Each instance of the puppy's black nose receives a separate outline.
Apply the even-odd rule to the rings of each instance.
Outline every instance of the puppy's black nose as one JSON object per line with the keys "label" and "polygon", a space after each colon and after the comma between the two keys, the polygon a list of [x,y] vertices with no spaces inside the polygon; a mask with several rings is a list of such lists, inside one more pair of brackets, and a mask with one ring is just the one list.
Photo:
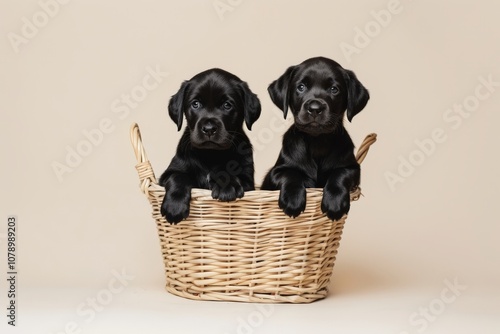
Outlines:
{"label": "puppy's black nose", "polygon": [[210,122],[206,122],[202,127],[202,132],[206,135],[211,136],[216,133],[217,129],[218,130],[217,126],[214,123]]}
{"label": "puppy's black nose", "polygon": [[326,108],[326,105],[322,102],[318,100],[314,99],[309,101],[308,101],[305,106],[307,111],[311,114],[318,115],[322,113]]}

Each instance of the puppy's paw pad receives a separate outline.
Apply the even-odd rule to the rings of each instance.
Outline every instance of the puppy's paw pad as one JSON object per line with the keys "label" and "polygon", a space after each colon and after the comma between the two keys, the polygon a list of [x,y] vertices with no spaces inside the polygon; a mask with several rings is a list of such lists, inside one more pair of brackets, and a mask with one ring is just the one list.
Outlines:
{"label": "puppy's paw pad", "polygon": [[332,221],[337,221],[341,219],[347,212],[339,211],[327,211],[327,213],[326,213],[329,219],[334,220]]}
{"label": "puppy's paw pad", "polygon": [[279,207],[283,210],[285,214],[293,218],[297,217],[305,210],[306,206],[306,193],[305,188],[298,188],[296,189],[285,189],[280,192],[279,203]]}
{"label": "puppy's paw pad", "polygon": [[176,201],[168,200],[165,197],[161,206],[161,210],[160,211],[161,215],[165,217],[168,222],[172,224],[176,224],[185,219],[189,216],[189,202],[185,203],[180,201]]}
{"label": "puppy's paw pad", "polygon": [[244,190],[242,186],[237,180],[221,188],[217,183],[212,186],[212,197],[218,200],[227,202],[236,200],[238,198],[242,198],[244,195]]}
{"label": "puppy's paw pad", "polygon": [[348,213],[350,209],[350,199],[348,195],[346,196],[336,195],[338,196],[329,196],[325,194],[324,195],[321,206],[322,212],[326,213],[328,217],[332,220],[337,220],[341,219],[344,215]]}

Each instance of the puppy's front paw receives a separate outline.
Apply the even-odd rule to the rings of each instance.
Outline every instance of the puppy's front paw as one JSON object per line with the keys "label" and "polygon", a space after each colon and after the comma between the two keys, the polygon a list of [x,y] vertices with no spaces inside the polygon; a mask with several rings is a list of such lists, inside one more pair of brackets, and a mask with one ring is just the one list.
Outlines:
{"label": "puppy's front paw", "polygon": [[279,206],[284,212],[287,215],[294,218],[298,216],[305,210],[306,204],[306,191],[305,187],[301,186],[286,186],[281,189],[279,197]]}
{"label": "puppy's front paw", "polygon": [[161,207],[161,215],[165,217],[168,222],[172,224],[176,224],[185,219],[189,216],[190,202],[189,198],[181,200],[174,200],[170,195],[166,194],[163,200]]}
{"label": "puppy's front paw", "polygon": [[350,198],[349,193],[333,193],[325,189],[323,195],[322,202],[321,206],[322,212],[326,213],[328,217],[332,220],[337,220],[341,219],[344,215],[348,213],[350,208]]}
{"label": "puppy's front paw", "polygon": [[212,193],[212,197],[218,200],[227,202],[236,200],[238,198],[242,198],[244,195],[244,191],[243,187],[237,178],[225,183],[217,182],[213,182],[211,185]]}

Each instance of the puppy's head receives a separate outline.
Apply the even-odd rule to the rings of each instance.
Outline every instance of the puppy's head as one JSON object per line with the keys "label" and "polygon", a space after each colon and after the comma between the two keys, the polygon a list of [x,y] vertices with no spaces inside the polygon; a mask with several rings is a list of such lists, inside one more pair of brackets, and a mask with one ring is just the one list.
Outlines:
{"label": "puppy's head", "polygon": [[183,82],[178,92],[172,96],[168,107],[170,116],[180,129],[185,115],[192,145],[197,148],[222,150],[227,149],[232,145],[234,136],[243,131],[242,126],[244,121],[249,131],[254,122],[260,117],[261,107],[259,100],[255,94],[251,92],[247,84],[234,75],[221,69],[211,69],[195,75],[191,80]]}
{"label": "puppy's head", "polygon": [[313,135],[334,132],[342,123],[344,113],[347,109],[347,117],[349,121],[365,107],[369,98],[368,90],[362,85],[353,72],[345,69],[331,59],[319,57],[309,59],[298,65],[289,67],[282,76],[270,84],[268,91],[274,104],[282,110],[286,119],[288,108],[292,111],[296,127],[306,133]]}

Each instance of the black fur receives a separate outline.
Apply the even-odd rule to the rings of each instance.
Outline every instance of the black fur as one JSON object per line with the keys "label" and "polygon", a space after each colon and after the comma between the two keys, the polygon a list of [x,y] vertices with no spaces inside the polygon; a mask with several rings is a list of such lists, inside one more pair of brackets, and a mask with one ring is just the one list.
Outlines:
{"label": "black fur", "polygon": [[171,223],[177,223],[189,216],[191,188],[212,189],[212,198],[224,201],[232,201],[243,196],[245,191],[254,190],[254,169],[252,147],[243,129],[243,121],[250,130],[252,125],[260,117],[261,107],[258,97],[251,92],[247,84],[234,75],[221,69],[211,69],[198,74],[188,81],[183,82],[179,90],[169,101],[169,114],[180,131],[185,114],[187,126],[178,144],[176,154],[160,179],[159,184],[165,187],[166,193],[161,208],[161,214]]}
{"label": "black fur", "polygon": [[360,184],[360,167],[353,156],[354,145],[343,125],[343,119],[345,111],[349,121],[365,107],[369,99],[369,92],[359,81],[353,72],[342,68],[339,64],[329,58],[317,57],[309,59],[298,65],[289,67],[282,76],[269,85],[268,91],[272,100],[284,113],[285,119],[289,108],[294,116],[294,123],[284,135],[282,147],[276,163],[265,177],[261,189],[266,190],[280,190],[279,205],[288,216],[297,217],[306,208],[306,187],[320,187],[324,190],[321,208],[331,220],[338,220],[350,210],[350,191]]}

